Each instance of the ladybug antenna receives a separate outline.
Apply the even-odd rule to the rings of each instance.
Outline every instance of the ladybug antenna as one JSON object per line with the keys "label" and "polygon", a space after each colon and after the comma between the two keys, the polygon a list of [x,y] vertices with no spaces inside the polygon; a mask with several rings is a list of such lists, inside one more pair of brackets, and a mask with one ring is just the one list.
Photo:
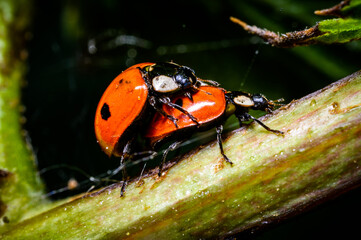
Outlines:
{"label": "ladybug antenna", "polygon": [[281,103],[279,103],[284,101],[284,99],[282,98],[279,99],[275,100],[267,100],[269,106],[266,108],[265,109],[266,112],[270,113],[274,112],[273,111],[274,106],[282,106],[286,104]]}
{"label": "ladybug antenna", "polygon": [[278,98],[280,99],[270,101],[271,104],[275,106],[284,106],[285,104],[284,103],[280,103],[280,102],[284,102],[285,101],[284,98]]}
{"label": "ladybug antenna", "polygon": [[[201,91],[207,94],[208,95],[212,95],[212,94],[206,91],[195,86],[192,87],[192,88],[198,91]],[[191,100],[192,100],[192,99],[191,98]]]}
{"label": "ladybug antenna", "polygon": [[206,80],[198,78],[197,77],[197,82],[200,82],[201,85],[204,84],[218,87],[219,86],[221,85],[217,82],[213,80]]}

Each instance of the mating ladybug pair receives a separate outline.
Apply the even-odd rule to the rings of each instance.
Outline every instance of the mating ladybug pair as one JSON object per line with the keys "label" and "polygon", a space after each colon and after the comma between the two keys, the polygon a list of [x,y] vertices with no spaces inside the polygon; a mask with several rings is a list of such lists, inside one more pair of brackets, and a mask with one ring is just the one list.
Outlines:
{"label": "mating ladybug pair", "polygon": [[[269,131],[279,134],[284,134],[280,131],[271,129],[248,113],[249,109],[260,110],[270,112],[274,107],[275,103],[269,100],[260,94],[251,94],[239,91],[229,92],[219,87],[217,82],[199,79],[192,69],[172,63],[142,63],[130,67],[115,78],[108,87],[101,98],[96,111],[95,122],[95,133],[100,146],[107,155],[119,156],[121,164],[130,156],[132,143],[139,133],[148,141],[152,150],[156,150],[166,142],[172,142],[164,152],[159,170],[160,176],[168,152],[173,150],[196,131],[204,131],[215,127],[217,132],[217,139],[221,154],[228,163],[233,164],[223,151],[221,136],[223,129],[223,122],[234,113],[238,119],[241,126],[244,121],[253,120]],[[125,183],[120,193],[123,194]]]}

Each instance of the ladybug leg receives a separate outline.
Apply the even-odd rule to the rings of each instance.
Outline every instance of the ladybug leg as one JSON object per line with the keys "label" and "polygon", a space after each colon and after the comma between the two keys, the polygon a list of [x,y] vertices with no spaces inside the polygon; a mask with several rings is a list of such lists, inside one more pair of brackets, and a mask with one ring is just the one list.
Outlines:
{"label": "ladybug leg", "polygon": [[165,117],[166,117],[170,120],[172,121],[176,128],[179,128],[177,122],[179,120],[171,115],[167,114],[162,110],[164,109],[160,109],[158,110],[157,108],[157,111]]}
{"label": "ladybug leg", "polygon": [[261,121],[254,117],[248,114],[246,115],[248,115],[250,119],[254,120],[256,122],[268,131],[275,133],[279,135],[283,135],[285,133],[279,130],[275,130],[270,128],[263,123]]}
{"label": "ladybug leg", "polygon": [[226,161],[227,162],[231,164],[231,165],[233,164],[225,154],[223,148],[222,139],[223,125],[218,125],[220,126],[216,127],[217,136],[217,140],[221,153],[221,154]]}
{"label": "ladybug leg", "polygon": [[120,193],[120,197],[122,197],[124,196],[125,188],[127,184],[127,174],[126,169],[124,163],[127,158],[129,158],[131,150],[131,148],[130,147],[133,139],[132,139],[130,140],[129,140],[123,149],[122,155],[120,158],[120,163],[119,167],[112,171],[112,172],[108,177],[108,178],[113,176],[117,174],[121,171],[122,171],[122,184]]}
{"label": "ladybug leg", "polygon": [[137,185],[140,186],[142,185],[141,181],[142,181],[144,171],[146,167],[147,163],[146,161],[145,164],[144,163],[143,168],[137,181]]}
{"label": "ladybug leg", "polygon": [[189,92],[185,92],[184,95],[193,102],[193,98],[191,93]]}
{"label": "ladybug leg", "polygon": [[168,118],[168,119],[172,121],[176,128],[178,128],[178,127],[177,123],[178,119],[174,117],[173,116],[166,113],[162,108],[158,106],[158,102],[154,96],[152,96],[149,98],[149,102],[152,107],[163,116]]}
{"label": "ladybug leg", "polygon": [[126,177],[127,179],[126,174],[127,176],[126,171],[124,167],[122,170],[123,175],[122,173],[123,177],[122,175],[122,184],[120,193],[120,197],[123,197],[124,196],[125,188],[127,184],[127,181]]}
{"label": "ladybug leg", "polygon": [[122,197],[124,196],[125,188],[127,184],[127,174],[126,169],[124,163],[125,162],[125,158],[129,156],[130,150],[130,141],[129,141],[124,148],[123,153],[121,157],[120,163],[120,167],[123,166],[122,169],[122,184],[120,193],[120,197]]}
{"label": "ladybug leg", "polygon": [[240,112],[236,110],[235,115],[237,118],[239,122],[239,126],[242,127],[243,125],[243,121],[247,121],[251,118],[247,117],[250,116],[250,115],[244,112]]}
{"label": "ladybug leg", "polygon": [[153,159],[156,155],[157,157],[157,152],[152,150],[148,150],[148,151],[137,152],[132,154],[132,156],[138,156],[147,155],[143,158],[149,159]]}
{"label": "ladybug leg", "polygon": [[159,166],[158,175],[160,177],[162,172],[163,166],[165,162],[167,156],[169,152],[169,151],[173,151],[174,150],[183,142],[185,141],[183,140],[179,140],[181,141],[177,141],[173,143],[164,151],[161,162]]}
{"label": "ladybug leg", "polygon": [[186,110],[180,106],[171,102],[164,102],[164,104],[165,104],[176,109],[180,111],[184,114],[188,116],[194,123],[196,123],[197,126],[200,125],[196,118]]}
{"label": "ladybug leg", "polygon": [[[177,123],[178,119],[172,116],[165,113],[163,114],[160,112],[163,116],[167,117],[168,119],[172,121],[176,128],[179,128]],[[163,109],[162,111],[164,112]]]}

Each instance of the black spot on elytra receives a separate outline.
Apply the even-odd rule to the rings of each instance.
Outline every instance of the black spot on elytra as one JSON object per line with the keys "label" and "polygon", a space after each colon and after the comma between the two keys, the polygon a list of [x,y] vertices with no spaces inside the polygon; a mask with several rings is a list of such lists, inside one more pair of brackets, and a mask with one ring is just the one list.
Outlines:
{"label": "black spot on elytra", "polygon": [[108,120],[108,119],[111,115],[109,108],[109,105],[106,103],[104,103],[102,107],[100,112],[101,114],[102,119],[104,120]]}
{"label": "black spot on elytra", "polygon": [[126,80],[126,81],[124,82],[128,84],[132,82],[128,80]]}
{"label": "black spot on elytra", "polygon": [[175,103],[176,104],[181,107],[183,107],[183,102],[181,98],[180,98],[176,100]]}
{"label": "black spot on elytra", "polygon": [[122,84],[123,80],[124,79],[120,79],[119,82],[119,84]]}

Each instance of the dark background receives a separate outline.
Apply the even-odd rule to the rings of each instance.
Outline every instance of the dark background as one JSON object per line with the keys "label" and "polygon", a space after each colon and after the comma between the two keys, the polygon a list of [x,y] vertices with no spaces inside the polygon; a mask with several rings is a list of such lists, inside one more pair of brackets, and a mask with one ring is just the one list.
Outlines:
{"label": "dark background", "polygon": [[[107,157],[96,143],[93,127],[95,110],[102,93],[115,76],[132,64],[149,61],[172,61],[193,68],[200,78],[216,80],[225,88],[231,90],[243,90],[254,93],[260,92],[272,99],[285,98],[286,103],[306,95],[358,70],[361,43],[355,42],[343,45],[300,47],[293,49],[279,49],[265,44],[257,37],[250,35],[229,20],[231,15],[250,23],[278,32],[302,30],[323,19],[313,14],[313,10],[331,7],[339,1],[295,1],[277,0],[239,1],[235,0],[165,1],[118,1],[112,0],[54,1],[36,0],[33,9],[32,39],[29,43],[29,61],[28,82],[23,91],[23,102],[26,107],[26,128],[31,138],[41,172],[49,192],[66,186],[69,179],[74,178],[81,182],[117,167],[119,161]],[[356,220],[360,212],[361,191],[356,189],[311,211],[257,234],[251,233],[248,237],[258,239],[300,239],[318,237],[331,237],[337,234],[346,235],[358,234]],[[77,192],[56,193],[52,198],[60,198]],[[228,131],[234,128],[231,120],[227,125]],[[84,183],[82,191],[91,185]],[[143,167],[136,166],[135,174]]]}

